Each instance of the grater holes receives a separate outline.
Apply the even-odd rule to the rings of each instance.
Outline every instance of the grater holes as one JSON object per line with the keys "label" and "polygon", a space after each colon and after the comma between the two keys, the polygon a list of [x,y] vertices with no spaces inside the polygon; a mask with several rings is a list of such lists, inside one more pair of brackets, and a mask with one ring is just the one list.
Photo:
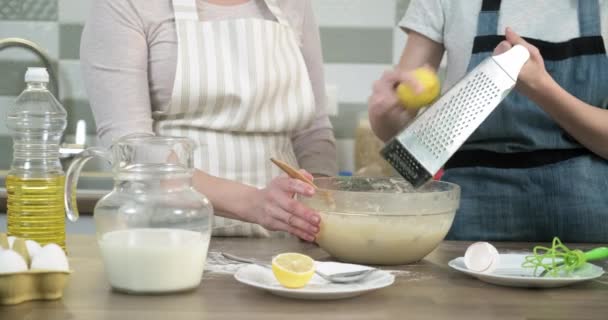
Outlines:
{"label": "grater holes", "polygon": [[482,73],[478,73],[474,77],[443,105],[437,107],[440,109],[435,113],[415,130],[414,134],[425,148],[436,158],[437,158],[448,148],[453,144],[456,137],[462,134],[470,127],[470,123],[476,120],[483,112],[491,100],[497,97],[499,90],[488,76]]}
{"label": "grater holes", "polygon": [[398,140],[393,140],[386,145],[381,151],[382,155],[397,171],[401,175],[415,187],[419,187],[427,181],[432,178],[431,174],[424,169],[415,157],[409,153],[409,152]]}

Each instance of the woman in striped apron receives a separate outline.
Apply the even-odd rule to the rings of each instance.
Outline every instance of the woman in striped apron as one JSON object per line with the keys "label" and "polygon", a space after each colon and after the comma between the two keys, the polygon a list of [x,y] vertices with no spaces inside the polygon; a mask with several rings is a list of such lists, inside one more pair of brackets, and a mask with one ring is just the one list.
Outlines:
{"label": "woman in striped apron", "polygon": [[[314,98],[307,71],[293,30],[278,6],[271,0],[264,1],[277,21],[254,19],[223,20],[203,22],[199,21],[195,0],[173,0],[178,38],[178,60],[173,94],[169,108],[157,117],[153,130],[161,135],[185,136],[200,142],[202,148],[195,158],[195,165],[200,171],[195,176],[196,186],[206,194],[224,217],[215,215],[213,235],[234,236],[270,236],[269,229],[290,231],[306,240],[313,240],[318,228],[319,216],[289,197],[295,193],[310,195],[314,192],[312,188],[298,181],[286,178],[271,179],[280,175],[280,171],[268,160],[274,156],[297,167],[297,160],[294,154],[290,133],[309,125],[314,115]],[[222,204],[231,198],[244,202],[233,207],[245,205],[252,211],[260,211],[258,216],[268,220],[260,220],[236,216],[243,209],[231,209],[232,203]],[[261,192],[252,190],[250,186],[264,188],[270,181],[270,186]],[[256,223],[250,223],[225,217],[231,216]],[[254,195],[252,199],[246,198],[248,194]],[[221,182],[217,177],[228,179]]]}
{"label": "woman in striped apron", "polygon": [[[200,145],[194,155],[195,168],[194,186],[212,201],[215,211],[213,236],[251,236],[255,237],[284,236],[287,232],[312,242],[318,230],[320,219],[318,214],[293,198],[295,194],[311,196],[315,189],[300,181],[286,177],[269,160],[274,157],[299,167],[292,141],[296,135],[306,133],[317,116],[316,104],[325,101],[316,101],[300,44],[301,35],[290,25],[290,21],[275,0],[224,1],[226,9],[232,4],[256,7],[263,6],[269,17],[246,17],[205,20],[200,20],[206,4],[199,0],[171,0],[177,38],[177,60],[173,90],[168,103],[153,112],[153,131],[159,135],[189,137]],[[143,19],[143,34],[155,33],[154,28],[146,29],[148,17],[162,10],[137,8],[133,19]],[[331,146],[329,156],[336,154],[332,136],[326,139]],[[107,9],[114,11],[109,15],[113,20],[117,11],[128,11],[135,5],[128,5],[123,10]],[[331,172],[335,170],[335,160],[327,169]],[[101,113],[93,104],[96,115]],[[148,36],[148,49],[152,50]],[[315,152],[307,152],[309,158]],[[105,1],[110,6],[118,5]],[[152,2],[151,7],[160,5]],[[138,22],[130,22],[136,27]],[[87,42],[84,46],[94,46]]]}
{"label": "woman in striped apron", "polygon": [[[467,71],[472,69],[492,54],[506,51],[515,44],[523,44],[532,54],[520,74],[517,87],[475,132],[447,164],[443,180],[456,183],[462,187],[461,204],[448,238],[462,240],[526,241],[548,241],[556,235],[565,241],[582,242],[608,242],[608,115],[605,103],[608,93],[608,59],[601,31],[600,13],[608,10],[601,0],[577,0],[579,37],[563,42],[553,42],[521,37],[508,28],[503,36],[498,35],[501,4],[499,0],[483,0],[477,20],[477,33]],[[373,109],[387,108],[377,104],[369,106]]]}

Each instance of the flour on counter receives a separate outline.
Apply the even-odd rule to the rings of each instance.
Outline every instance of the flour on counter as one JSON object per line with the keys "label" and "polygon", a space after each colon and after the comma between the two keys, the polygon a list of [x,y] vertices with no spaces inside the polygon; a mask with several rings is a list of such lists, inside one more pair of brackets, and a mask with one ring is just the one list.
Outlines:
{"label": "flour on counter", "polygon": [[232,274],[236,273],[239,269],[248,264],[233,261],[226,258],[219,252],[209,252],[206,263],[205,268],[205,272],[216,273],[228,274]]}
{"label": "flour on counter", "polygon": [[417,281],[428,280],[434,278],[434,276],[427,274],[419,272],[403,270],[385,270],[393,275],[397,278],[401,279],[403,281]]}

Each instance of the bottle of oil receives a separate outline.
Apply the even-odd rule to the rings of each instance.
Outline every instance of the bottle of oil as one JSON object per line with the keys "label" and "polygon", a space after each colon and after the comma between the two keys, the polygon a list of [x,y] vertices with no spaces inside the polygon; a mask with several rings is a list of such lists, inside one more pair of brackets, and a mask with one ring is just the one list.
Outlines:
{"label": "bottle of oil", "polygon": [[14,105],[9,108],[7,115],[7,125],[13,140],[13,162],[6,178],[7,202],[7,228],[10,235],[35,240],[42,244],[55,243],[65,248],[65,216],[63,200],[64,196],[64,173],[59,158],[59,144],[67,123],[67,112],[47,88],[49,77],[45,68],[28,68],[25,76],[26,88],[19,96]]}

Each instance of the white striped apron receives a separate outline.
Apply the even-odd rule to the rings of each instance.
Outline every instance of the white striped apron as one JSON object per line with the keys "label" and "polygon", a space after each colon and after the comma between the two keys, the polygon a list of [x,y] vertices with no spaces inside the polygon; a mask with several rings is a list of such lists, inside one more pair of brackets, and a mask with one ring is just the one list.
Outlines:
{"label": "white striped apron", "polygon": [[[277,22],[255,18],[212,21],[199,21],[195,0],[172,0],[178,39],[178,53],[176,75],[170,104],[156,116],[154,130],[158,135],[188,136],[199,144],[194,157],[195,167],[212,175],[236,181],[260,188],[265,187],[273,177],[280,175],[280,171],[269,161],[270,157],[276,157],[298,166],[291,140],[292,132],[310,125],[315,114],[314,96],[306,67],[294,32],[283,13],[274,0],[264,0]],[[269,231],[260,226],[217,216],[216,212],[213,235],[220,236],[249,236],[266,237],[283,234]]]}

